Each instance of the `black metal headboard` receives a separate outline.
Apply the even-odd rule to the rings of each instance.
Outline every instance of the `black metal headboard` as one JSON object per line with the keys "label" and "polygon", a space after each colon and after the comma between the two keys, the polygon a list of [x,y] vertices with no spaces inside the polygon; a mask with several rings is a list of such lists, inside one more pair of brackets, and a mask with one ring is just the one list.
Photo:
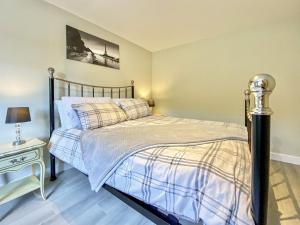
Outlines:
{"label": "black metal headboard", "polygon": [[57,82],[64,85],[65,93],[61,96],[71,96],[72,87],[75,87],[75,96],[79,96],[77,95],[79,87],[80,97],[86,96],[95,97],[99,96],[100,97],[110,96],[112,98],[116,97],[121,98],[121,97],[126,98],[134,98],[134,82],[135,81],[131,80],[131,85],[125,86],[103,86],[93,85],[75,82],[55,77],[54,76],[54,72],[55,72],[54,68],[48,68],[49,75],[49,93],[50,115],[50,137],[55,128],[54,110],[55,106],[54,107],[55,95],[55,87],[56,89],[55,83]]}

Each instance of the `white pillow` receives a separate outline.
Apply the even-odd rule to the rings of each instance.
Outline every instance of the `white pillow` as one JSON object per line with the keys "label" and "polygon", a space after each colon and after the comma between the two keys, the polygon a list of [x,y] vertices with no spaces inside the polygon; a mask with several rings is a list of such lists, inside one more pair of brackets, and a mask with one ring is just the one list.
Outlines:
{"label": "white pillow", "polygon": [[72,107],[72,104],[91,103],[111,103],[111,98],[109,97],[62,97],[62,101],[64,114],[63,118],[64,122],[61,123],[65,129],[76,128],[81,129],[81,124],[77,114]]}
{"label": "white pillow", "polygon": [[66,122],[67,120],[65,116],[64,108],[63,104],[61,100],[55,100],[55,103],[57,107],[57,109],[59,116],[60,120],[60,124],[63,129],[68,129],[66,128],[67,126]]}
{"label": "white pillow", "polygon": [[[112,100],[114,103],[120,107],[121,105],[121,101],[127,98],[113,98]],[[129,99],[131,99],[130,97]]]}
{"label": "white pillow", "polygon": [[137,100],[141,100],[147,102],[145,99],[141,98],[136,98],[138,99],[132,98],[112,98],[111,100],[117,105],[120,107],[121,107],[121,103],[124,102],[128,101],[129,100],[133,100],[133,101]]}

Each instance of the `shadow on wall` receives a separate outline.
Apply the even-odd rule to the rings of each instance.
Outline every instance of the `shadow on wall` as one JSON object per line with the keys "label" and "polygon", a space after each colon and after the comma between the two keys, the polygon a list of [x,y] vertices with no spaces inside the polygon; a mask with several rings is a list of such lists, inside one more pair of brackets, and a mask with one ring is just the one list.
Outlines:
{"label": "shadow on wall", "polygon": [[269,202],[268,225],[296,224],[300,224],[300,212],[299,205],[300,203],[299,198],[297,201],[297,197],[300,193],[300,180],[296,178],[299,177],[300,166],[288,164],[283,165],[282,163],[278,162],[272,161],[270,172],[270,179]]}

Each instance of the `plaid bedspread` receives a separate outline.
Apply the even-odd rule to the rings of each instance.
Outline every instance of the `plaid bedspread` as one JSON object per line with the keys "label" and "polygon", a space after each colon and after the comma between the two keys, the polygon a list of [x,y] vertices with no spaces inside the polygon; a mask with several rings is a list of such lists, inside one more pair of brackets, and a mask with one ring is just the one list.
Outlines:
{"label": "plaid bedspread", "polygon": [[[187,146],[157,147],[146,150],[133,155],[124,161],[106,183],[145,202],[155,206],[164,211],[193,222],[197,222],[201,221],[205,224],[209,225],[234,224],[254,224],[250,212],[250,170],[251,160],[247,142],[235,140],[223,140],[217,142]],[[72,165],[83,172],[87,173],[82,159],[82,155],[80,147],[80,136],[82,131],[74,129],[64,130],[58,129],[53,134],[49,144],[51,153],[62,160]],[[124,122],[113,126],[142,126],[146,124],[157,124],[196,123],[200,121],[196,120],[192,120],[169,117],[150,116],[141,119]],[[238,127],[246,133],[245,129],[241,126],[234,124],[227,124],[225,125]],[[205,121],[213,126],[218,122]]]}

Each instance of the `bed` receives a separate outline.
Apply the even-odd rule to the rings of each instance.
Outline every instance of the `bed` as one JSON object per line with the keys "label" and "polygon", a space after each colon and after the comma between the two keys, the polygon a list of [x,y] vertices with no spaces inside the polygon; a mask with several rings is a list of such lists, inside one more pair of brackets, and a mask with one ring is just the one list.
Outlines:
{"label": "bed", "polygon": [[[56,180],[55,167],[55,161],[56,157],[69,164],[89,176],[92,189],[96,191],[103,187],[157,224],[179,224],[179,218],[185,219],[195,223],[214,224],[265,224],[266,220],[267,182],[267,177],[269,158],[269,134],[270,110],[266,101],[256,101],[256,106],[261,106],[260,110],[256,109],[251,118],[249,113],[250,101],[249,96],[251,92],[246,92],[245,107],[245,126],[229,123],[206,121],[160,116],[149,116],[116,124],[98,129],[93,133],[85,132],[79,129],[55,129],[54,112],[54,81],[67,83],[67,94],[71,96],[70,85],[79,86],[82,97],[86,86],[89,88],[94,98],[96,87],[104,92],[108,89],[112,98],[115,92],[119,98],[123,89],[125,97],[134,97],[134,85],[122,87],[103,87],[72,82],[53,77],[54,69],[50,68],[50,126],[51,138],[49,143],[51,164],[51,180]],[[130,140],[131,132],[140,139],[153,131],[161,135],[148,135],[152,136],[162,136],[170,141],[165,141],[158,137],[144,138],[152,143],[138,149],[117,162],[101,180],[102,181],[93,186],[93,173],[99,173],[103,168],[94,169],[99,165],[91,166],[94,158],[86,159],[87,150],[83,149],[92,142],[91,146],[98,146],[106,142],[104,146],[105,151],[98,149],[93,152],[101,152],[109,155],[115,149],[107,150],[123,135],[128,135],[125,142],[133,142],[132,146],[124,144],[123,148],[142,144],[146,141]],[[275,84],[269,76],[261,76],[260,81],[251,86],[256,98],[267,98],[271,91],[265,87],[274,89]],[[164,130],[171,130],[181,137],[186,137],[186,143],[177,142],[174,137]],[[189,132],[200,133],[193,138],[189,138],[190,134],[186,135],[181,130],[188,130],[192,127]],[[263,86],[265,92],[254,91]],[[96,162],[108,156],[102,154]],[[252,156],[248,148],[251,141]],[[84,141],[86,136],[93,140]],[[106,164],[105,160],[98,164]],[[205,132],[195,132],[203,129]],[[129,89],[132,94],[127,94]],[[206,134],[210,132],[210,138]],[[115,140],[109,142],[109,138]],[[140,131],[141,137],[137,136]]]}

